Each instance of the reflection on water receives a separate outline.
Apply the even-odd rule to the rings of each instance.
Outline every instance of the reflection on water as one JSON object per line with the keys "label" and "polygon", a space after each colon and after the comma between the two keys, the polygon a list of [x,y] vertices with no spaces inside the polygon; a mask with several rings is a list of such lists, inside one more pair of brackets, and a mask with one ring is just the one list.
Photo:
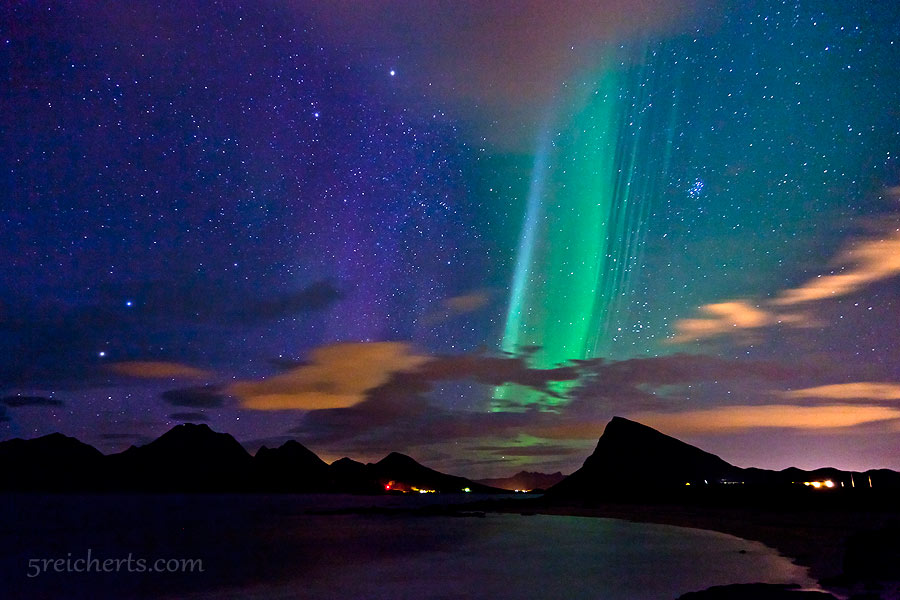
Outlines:
{"label": "reflection on water", "polygon": [[[470,597],[515,598],[669,599],[688,591],[729,583],[755,582],[812,584],[805,571],[761,544],[717,533],[666,526],[581,517],[500,515],[490,514],[483,518],[435,516],[343,514],[333,515],[310,514],[307,509],[333,506],[335,497],[267,496],[186,496],[20,497],[2,497],[4,514],[19,514],[19,522],[3,521],[0,567],[4,581],[13,581],[11,597],[124,598],[453,598]],[[204,560],[204,573],[140,575],[129,573],[48,573],[36,578],[25,578],[28,557],[80,556],[89,547],[95,556],[198,557]],[[372,498],[341,498],[344,504],[365,506],[373,504]],[[408,500],[387,497],[379,502],[397,505]]]}

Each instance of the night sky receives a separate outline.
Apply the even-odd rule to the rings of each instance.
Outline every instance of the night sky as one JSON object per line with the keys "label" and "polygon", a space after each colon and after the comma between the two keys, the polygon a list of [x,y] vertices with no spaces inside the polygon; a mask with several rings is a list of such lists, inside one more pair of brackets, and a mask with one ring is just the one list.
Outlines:
{"label": "night sky", "polygon": [[506,475],[521,469],[570,472],[580,465],[613,414],[637,419],[746,467],[900,467],[900,8],[894,0],[824,3],[813,0],[582,1],[336,2],[274,1],[8,3],[0,12],[0,440],[63,431],[108,452],[147,442],[180,422],[204,422],[254,449],[295,438],[323,457],[374,460],[396,449],[436,468],[476,476]]}

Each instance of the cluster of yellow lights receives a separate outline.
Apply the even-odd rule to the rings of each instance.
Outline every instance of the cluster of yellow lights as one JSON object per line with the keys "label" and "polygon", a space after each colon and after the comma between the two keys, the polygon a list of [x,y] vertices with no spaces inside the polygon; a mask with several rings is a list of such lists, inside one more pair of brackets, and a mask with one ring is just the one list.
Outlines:
{"label": "cluster of yellow lights", "polygon": [[531,490],[527,489],[515,489],[514,492],[517,493],[527,493],[531,492]]}
{"label": "cluster of yellow lights", "polygon": [[812,487],[816,489],[827,488],[831,488],[835,487],[835,483],[831,480],[823,480],[825,481],[820,481],[804,482],[804,485]]}
{"label": "cluster of yellow lights", "polygon": [[436,490],[432,489],[423,489],[412,486],[411,489],[413,492],[417,492],[421,494],[434,493],[436,493]]}

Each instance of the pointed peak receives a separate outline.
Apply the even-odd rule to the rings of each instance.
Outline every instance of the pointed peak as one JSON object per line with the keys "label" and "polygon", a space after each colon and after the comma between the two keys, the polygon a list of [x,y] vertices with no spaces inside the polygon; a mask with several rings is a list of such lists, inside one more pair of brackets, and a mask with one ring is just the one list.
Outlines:
{"label": "pointed peak", "polygon": [[638,422],[619,416],[613,416],[605,428],[612,428],[617,429],[621,428],[644,429],[653,429]]}
{"label": "pointed peak", "polygon": [[666,439],[674,441],[680,441],[649,426],[623,417],[614,416],[607,424],[600,439],[619,439],[626,437],[638,436],[640,438],[645,438]]}

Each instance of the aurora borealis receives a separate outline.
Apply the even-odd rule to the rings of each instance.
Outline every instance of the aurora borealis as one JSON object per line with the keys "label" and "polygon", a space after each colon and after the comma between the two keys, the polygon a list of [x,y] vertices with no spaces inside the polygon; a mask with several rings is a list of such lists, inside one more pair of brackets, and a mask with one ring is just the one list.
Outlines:
{"label": "aurora borealis", "polygon": [[631,64],[631,59],[605,59],[594,86],[578,90],[573,105],[562,118],[564,124],[553,136],[552,148],[545,140],[551,136],[544,133],[536,157],[502,347],[507,353],[521,347],[539,347],[532,358],[535,365],[545,368],[587,358],[617,356],[617,333],[631,316],[624,311],[634,291],[630,289],[631,273],[639,269],[648,216],[659,195],[659,181],[666,181],[673,140],[678,91],[654,89],[660,83],[647,79],[647,61],[653,61],[658,53],[652,50]]}
{"label": "aurora borealis", "polygon": [[250,448],[294,437],[323,456],[375,457],[396,449],[437,467],[498,476],[518,469],[571,470],[611,415],[640,417],[738,464],[899,468],[895,450],[900,433],[897,232],[900,225],[900,14],[889,0],[828,6],[809,0],[699,0],[676,7],[667,2],[577,1],[564,10],[533,0],[512,9],[504,2],[343,3],[268,0],[260,3],[72,3],[42,6],[17,1],[4,7],[0,40],[5,87],[0,92],[0,235],[0,437],[34,436],[59,430],[109,451],[152,438],[178,422],[194,420],[233,434]]}

